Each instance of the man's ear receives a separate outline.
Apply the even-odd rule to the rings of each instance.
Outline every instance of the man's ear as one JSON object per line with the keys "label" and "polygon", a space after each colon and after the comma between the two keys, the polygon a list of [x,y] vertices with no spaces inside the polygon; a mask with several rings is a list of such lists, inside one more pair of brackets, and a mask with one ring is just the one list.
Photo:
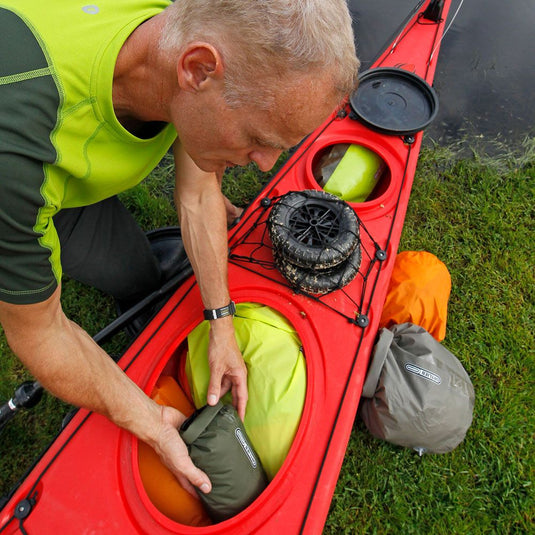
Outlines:
{"label": "man's ear", "polygon": [[218,80],[223,78],[224,67],[221,54],[217,49],[208,43],[199,42],[195,42],[190,44],[181,54],[177,63],[177,76],[179,87],[186,91],[193,92],[197,92],[202,89],[207,82],[211,80]]}

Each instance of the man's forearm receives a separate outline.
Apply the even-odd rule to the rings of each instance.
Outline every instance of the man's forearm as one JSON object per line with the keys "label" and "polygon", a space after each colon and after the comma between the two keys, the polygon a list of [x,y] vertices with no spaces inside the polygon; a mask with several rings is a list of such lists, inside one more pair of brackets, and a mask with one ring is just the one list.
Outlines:
{"label": "man's forearm", "polygon": [[217,308],[227,305],[230,299],[227,280],[228,266],[227,221],[225,204],[218,179],[214,173],[207,173],[199,169],[179,145],[175,150],[175,160],[177,168],[177,177],[175,191],[175,200],[185,248],[197,278],[205,308]]}
{"label": "man's forearm", "polygon": [[119,426],[129,431],[153,447],[167,467],[171,470],[185,488],[194,494],[193,485],[205,492],[209,492],[211,487],[208,477],[191,462],[185,445],[179,436],[177,429],[185,419],[184,415],[170,407],[159,406],[147,396],[79,326],[65,317],[60,304],[60,287],[47,301],[31,305],[14,305],[0,302],[0,320],[11,348],[45,388],[58,397],[70,403],[102,414]]}
{"label": "man's forearm", "polygon": [[132,432],[143,440],[151,441],[155,432],[154,423],[159,419],[158,406],[145,395],[92,339],[88,334],[64,315],[59,304],[59,288],[49,302],[32,305],[18,306],[2,304],[0,316],[9,342],[14,352],[48,391],[67,402],[79,407],[84,407],[104,415],[118,425]]}
{"label": "man's forearm", "polygon": [[[217,175],[201,171],[179,145],[174,145],[177,177],[175,191],[175,199],[185,247],[195,273],[205,308],[212,309],[223,307],[229,304],[230,298],[228,286],[228,249],[226,208]],[[232,317],[226,317],[211,321],[208,355],[210,370],[210,381],[208,389],[207,402],[213,405],[223,395],[231,389],[234,403],[241,418],[245,415],[247,399],[247,371],[236,341]]]}

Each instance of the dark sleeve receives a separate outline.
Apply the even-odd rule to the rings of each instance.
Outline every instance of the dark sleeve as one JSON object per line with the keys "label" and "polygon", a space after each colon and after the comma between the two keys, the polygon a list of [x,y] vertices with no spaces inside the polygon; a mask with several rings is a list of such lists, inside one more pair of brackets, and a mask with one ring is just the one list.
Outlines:
{"label": "dark sleeve", "polygon": [[54,163],[57,157],[51,138],[57,122],[57,112],[61,99],[50,67],[39,42],[20,17],[6,9],[0,8],[0,300],[18,304],[28,304],[45,300],[55,291],[61,274],[59,258],[59,245],[52,221],[53,213],[58,209],[46,198],[47,180],[46,166]]}

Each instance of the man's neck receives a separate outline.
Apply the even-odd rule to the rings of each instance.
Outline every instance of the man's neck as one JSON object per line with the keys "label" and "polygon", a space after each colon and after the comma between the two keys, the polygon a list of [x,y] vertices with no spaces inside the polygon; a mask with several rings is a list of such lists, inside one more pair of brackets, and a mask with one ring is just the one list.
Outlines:
{"label": "man's neck", "polygon": [[167,107],[172,91],[173,79],[172,75],[173,71],[172,63],[162,53],[158,46],[158,42],[164,15],[160,14],[140,25],[128,38],[119,52],[114,72],[112,96],[115,113],[119,121],[129,130],[139,130],[143,123],[150,122],[169,122]]}

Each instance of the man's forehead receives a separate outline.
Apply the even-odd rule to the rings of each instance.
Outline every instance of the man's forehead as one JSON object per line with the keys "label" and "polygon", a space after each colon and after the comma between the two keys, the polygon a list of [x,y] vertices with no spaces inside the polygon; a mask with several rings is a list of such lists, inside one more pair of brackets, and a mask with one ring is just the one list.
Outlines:
{"label": "man's forehead", "polygon": [[279,118],[275,122],[280,128],[279,134],[283,139],[298,140],[309,134],[319,126],[335,109],[338,103],[334,98],[316,92],[315,94],[309,96],[303,95],[302,100],[297,100],[293,104],[279,110]]}
{"label": "man's forehead", "polygon": [[335,109],[339,97],[329,72],[319,72],[303,75],[297,78],[284,90],[280,91],[276,97],[275,102],[286,107],[288,117],[292,120],[299,120],[306,121],[307,115],[312,122],[315,120],[314,113],[325,114],[325,109]]}
{"label": "man's forehead", "polygon": [[315,76],[303,75],[285,80],[279,80],[273,88],[274,96],[271,106],[261,112],[262,120],[256,122],[254,136],[265,145],[276,149],[283,150],[294,146],[321,124],[337,106],[337,96],[329,76],[319,79]]}
{"label": "man's forehead", "polygon": [[297,123],[289,119],[288,115],[275,121],[269,121],[259,126],[255,136],[260,144],[278,150],[286,150],[297,144],[306,136],[315,129],[318,125],[308,121],[305,124],[301,122]]}

